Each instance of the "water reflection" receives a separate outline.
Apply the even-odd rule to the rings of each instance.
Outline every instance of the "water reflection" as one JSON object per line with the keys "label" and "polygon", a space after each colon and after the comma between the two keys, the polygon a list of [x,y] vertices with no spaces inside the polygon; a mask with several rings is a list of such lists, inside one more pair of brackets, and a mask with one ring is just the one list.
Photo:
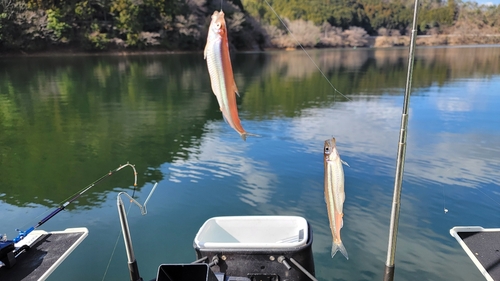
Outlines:
{"label": "water reflection", "polygon": [[354,156],[359,157],[371,157],[375,162],[378,157],[385,157],[394,152],[394,143],[397,143],[397,132],[399,129],[399,121],[401,112],[400,103],[401,99],[377,98],[379,99],[360,99],[345,103],[329,108],[318,108],[305,110],[302,118],[293,120],[290,132],[294,138],[302,142],[309,152],[318,152],[317,144],[327,139],[332,136],[336,137],[341,155],[348,157]]}
{"label": "water reflection", "polygon": [[236,177],[241,180],[235,182],[234,191],[240,194],[239,199],[245,203],[254,206],[260,203],[268,203],[271,192],[278,183],[276,175],[270,172],[271,167],[266,162],[253,159],[246,156],[251,148],[250,141],[242,143],[240,139],[232,139],[228,136],[220,135],[220,131],[225,131],[225,134],[229,135],[233,132],[226,130],[226,124],[219,122],[207,124],[209,131],[202,140],[199,147],[193,148],[186,148],[186,152],[189,157],[185,159],[175,159],[168,168],[169,180],[179,184],[186,180],[197,183],[204,184],[214,178]]}
{"label": "water reflection", "polygon": [[[1,74],[4,78],[0,86],[1,112],[0,124],[1,164],[6,176],[1,177],[1,189],[8,193],[7,202],[32,202],[33,198],[47,198],[57,203],[78,190],[74,186],[85,186],[90,177],[98,175],[121,163],[132,161],[139,167],[157,167],[178,151],[185,140],[191,140],[200,135],[206,118],[212,118],[205,112],[211,105],[211,95],[199,93],[199,88],[193,88],[194,83],[188,83],[201,67],[190,68],[187,72],[168,71],[167,81],[162,77],[152,78],[152,72],[159,74],[159,67],[143,69],[144,65],[159,65],[158,61],[153,60],[149,63],[150,58],[125,59],[92,57],[88,58],[77,57],[58,60],[43,58],[31,58],[21,65],[10,60],[2,61],[5,66]],[[146,175],[140,182],[159,179],[156,173]],[[19,186],[23,192],[11,192],[11,186]],[[153,151],[147,148],[152,144],[162,144]],[[40,199],[34,199],[35,203],[46,204]],[[180,142],[170,142],[171,138],[183,140]],[[31,75],[26,75],[26,68],[30,69]],[[15,182],[22,178],[24,183]]]}
{"label": "water reflection", "polygon": [[[0,114],[2,166],[6,174],[19,176],[2,177],[3,186],[20,186],[13,179],[34,173],[25,162],[33,163],[32,169],[44,169],[47,179],[36,177],[26,184],[26,191],[16,195],[2,190],[12,198],[26,202],[53,194],[37,190],[34,186],[50,186],[67,195],[67,187],[74,184],[74,176],[62,176],[57,183],[52,180],[55,171],[66,171],[69,163],[73,163],[72,170],[88,175],[102,171],[133,158],[141,166],[158,168],[161,163],[172,161],[178,157],[189,160],[189,154],[198,147],[202,136],[211,131],[211,120],[222,120],[210,90],[206,67],[196,54],[170,56],[120,57],[64,57],[57,60],[49,58],[33,58],[1,59]],[[327,139],[331,134],[344,136],[345,153],[359,154],[355,147],[360,147],[373,158],[389,155],[393,148],[390,144],[396,137],[400,104],[398,100],[388,99],[387,95],[401,95],[405,72],[405,49],[377,50],[319,50],[309,51],[310,56],[338,88],[346,94],[364,94],[348,104],[334,93],[304,52],[277,52],[257,54],[238,54],[235,58],[235,75],[243,97],[240,110],[245,119],[254,119],[302,116],[293,121],[292,136],[307,141]],[[419,90],[423,85],[442,84],[447,78],[451,82],[471,75],[489,77],[499,73],[500,63],[495,63],[499,48],[432,48],[417,50],[414,86],[414,95],[423,95],[439,92],[439,87],[433,86]],[[468,117],[463,114],[473,110],[471,100],[475,101],[475,108],[488,106],[480,95],[495,89],[482,89],[480,80],[450,86],[465,95],[438,95],[434,102],[443,126]],[[439,147],[433,150],[449,152],[463,149]],[[157,179],[158,173],[150,180],[148,172],[145,181]],[[57,202],[61,197],[48,199]],[[146,147],[155,147],[155,153]],[[28,67],[30,75],[25,74]]]}
{"label": "water reflection", "polygon": [[[481,129],[476,125],[484,120],[477,120],[478,114],[471,111],[487,115],[494,119],[500,116],[497,112],[498,98],[489,99],[489,105],[484,104],[485,99],[475,99],[475,95],[458,96],[454,95],[451,99],[456,100],[465,107],[460,109],[440,106],[441,98],[437,97],[437,105],[433,116],[428,115],[429,108],[421,103],[428,102],[417,97],[412,100],[406,172],[416,181],[427,180],[439,183],[475,187],[482,183],[492,183],[498,176],[496,172],[500,166],[500,150],[492,144],[500,142],[499,132]],[[380,163],[373,172],[386,173],[393,169],[393,163],[386,160],[395,154],[400,122],[402,98],[381,98],[368,101],[363,99],[356,100],[329,108],[321,108],[305,110],[302,118],[296,119],[292,122],[290,131],[294,138],[301,141],[310,153],[318,150],[317,144],[333,135],[337,138],[341,154],[347,158],[353,157],[374,163]],[[488,83],[486,89],[483,84],[482,92],[491,92],[498,82]],[[459,113],[470,112],[471,115],[455,116]],[[454,114],[452,119],[447,115],[450,111]]]}
{"label": "water reflection", "polygon": [[[139,196],[143,195],[142,188],[154,180],[160,182],[155,213],[150,217],[130,219],[140,229],[138,257],[152,272],[165,260],[181,257],[191,262],[193,234],[204,220],[215,215],[287,214],[305,216],[313,227],[315,238],[314,250],[318,277],[323,280],[371,280],[381,278],[387,243],[387,232],[406,66],[406,51],[402,49],[384,50],[316,50],[309,53],[334,86],[349,96],[350,101],[337,95],[303,52],[278,52],[236,55],[234,61],[235,78],[242,95],[238,101],[242,122],[248,130],[261,136],[242,141],[224,121],[211,90],[203,54],[115,57],[17,58],[0,60],[0,203],[16,221],[2,218],[2,224],[14,228],[26,215],[30,218],[62,201],[102,174],[130,160],[139,171]],[[410,118],[396,277],[403,280],[476,279],[477,273],[448,236],[448,229],[455,224],[491,224],[499,221],[495,197],[497,193],[500,155],[498,126],[500,101],[497,90],[500,85],[500,48],[425,48],[417,50],[413,95],[410,105]],[[332,136],[336,137],[341,155],[351,166],[345,169],[346,181],[345,226],[342,235],[352,260],[330,259],[331,238],[323,195],[322,143]],[[111,225],[117,225],[114,195],[118,187],[131,188],[131,176],[125,172],[96,187],[53,223],[53,228],[66,228],[68,223],[87,225],[96,233],[112,233]],[[98,262],[84,258],[89,254],[86,248],[64,272],[74,272],[83,259],[87,267],[98,268],[107,262],[104,257]],[[89,246],[105,245],[110,252],[116,237],[89,236]],[[169,243],[153,249],[145,241],[158,240],[157,233],[164,234]],[[83,271],[81,280],[103,279],[98,271]],[[126,270],[117,265],[114,277]],[[176,254],[166,256],[165,248]],[[451,211],[444,215],[443,207]]]}

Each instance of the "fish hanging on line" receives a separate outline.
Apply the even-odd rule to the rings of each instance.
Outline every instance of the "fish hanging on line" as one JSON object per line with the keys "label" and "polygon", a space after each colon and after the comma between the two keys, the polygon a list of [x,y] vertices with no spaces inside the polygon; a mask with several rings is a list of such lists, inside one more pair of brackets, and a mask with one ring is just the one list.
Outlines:
{"label": "fish hanging on line", "polygon": [[332,258],[339,250],[348,260],[348,255],[340,236],[340,231],[343,226],[343,204],[345,200],[344,183],[344,174],[342,164],[344,164],[348,166],[346,162],[342,161],[336,147],[336,142],[335,138],[325,140],[324,145],[324,188],[325,198],[332,236],[333,239],[331,253]]}
{"label": "fish hanging on line", "polygon": [[226,23],[224,17],[224,12],[215,11],[212,16],[208,32],[207,41],[204,51],[204,57],[207,62],[208,70],[210,78],[212,90],[216,97],[224,118],[229,125],[240,134],[241,137],[244,141],[248,135],[252,135],[245,131],[241,124],[238,114],[236,99],[238,92],[234,79],[232,67],[230,59],[229,48]]}

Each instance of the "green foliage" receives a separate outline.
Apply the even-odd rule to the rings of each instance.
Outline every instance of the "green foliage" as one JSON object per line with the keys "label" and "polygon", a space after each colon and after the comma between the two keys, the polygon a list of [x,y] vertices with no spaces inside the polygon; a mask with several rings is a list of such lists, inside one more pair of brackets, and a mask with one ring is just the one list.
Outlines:
{"label": "green foliage", "polygon": [[268,7],[263,0],[242,0],[242,5],[244,6],[244,10],[251,14],[252,15],[260,22],[264,19],[267,13]]}
{"label": "green foliage", "polygon": [[127,33],[126,36],[126,41],[127,45],[133,47],[138,46],[140,42],[139,37],[140,36],[136,33]]}
{"label": "green foliage", "polygon": [[423,10],[419,18],[419,24],[420,30],[424,30],[429,29],[435,27],[447,26],[451,26],[455,20],[456,12],[456,6],[454,1],[450,0],[446,6],[435,8],[428,8]]}
{"label": "green foliage", "polygon": [[[413,14],[413,1],[407,0],[314,0],[307,1],[294,0],[269,0],[268,2],[280,17],[293,21],[298,20],[310,20],[319,25],[326,21],[333,26],[348,29],[353,26],[364,28],[369,34],[375,34],[376,29],[385,28],[391,30],[399,30],[401,34],[405,34],[411,23]],[[472,9],[465,6],[458,6],[461,1],[451,0],[447,1],[435,0],[428,0],[423,3],[419,14],[419,21],[420,31],[424,32],[435,27],[442,28],[451,26],[456,23],[458,12],[462,9]],[[242,2],[246,10],[262,24],[267,25],[273,25],[279,28],[283,28],[278,18],[264,0],[243,0]],[[486,24],[495,25],[498,29],[500,14],[499,8],[483,6],[483,10],[477,8],[478,13],[474,17]]]}
{"label": "green foliage", "polygon": [[383,28],[394,30],[398,30],[404,33],[405,29],[411,24],[412,18],[412,14],[410,9],[406,8],[403,4],[397,3],[391,3],[381,2],[374,4],[365,4],[365,10],[374,31]]}
{"label": "green foliage", "polygon": [[92,33],[88,34],[86,39],[87,39],[90,45],[89,49],[92,50],[105,50],[108,46],[110,42],[110,41],[105,33],[100,33],[99,29],[100,29],[98,24],[96,23],[92,23],[91,27],[92,31]]}
{"label": "green foliage", "polygon": [[94,12],[90,5],[89,1],[83,1],[75,4],[74,12],[75,16],[75,18],[79,21],[87,21],[91,19],[92,17],[92,13]]}
{"label": "green foliage", "polygon": [[136,30],[138,26],[137,17],[139,11],[138,6],[133,4],[131,0],[113,0],[109,11],[114,15],[115,22],[117,28],[124,32],[130,32]]}
{"label": "green foliage", "polygon": [[[146,48],[153,45],[169,49],[198,50],[204,47],[209,19],[214,10],[222,9],[220,0],[74,0],[70,1],[52,0],[0,0],[0,50],[38,50],[63,43],[69,47],[96,50],[105,50],[111,48]],[[376,31],[380,29],[395,30],[404,35],[411,24],[413,12],[413,0],[228,0],[222,2],[222,8],[225,13],[229,28],[229,38],[231,46],[240,49],[260,49],[277,37],[283,36],[287,32],[280,19],[287,19],[290,24],[300,21],[309,22],[318,28],[327,23],[332,27],[331,31],[325,31],[319,41],[321,46],[344,46],[338,42],[343,32],[354,27],[363,28],[369,35],[376,35]],[[419,33],[443,34],[457,32],[464,34],[468,32],[494,34],[500,33],[500,6],[490,6],[480,5],[475,2],[456,0],[426,0],[422,3],[419,15]],[[278,45],[293,45],[288,43]]]}
{"label": "green foliage", "polygon": [[369,19],[364,9],[364,5],[354,1],[350,1],[349,5],[345,6],[337,6],[332,15],[326,20],[333,26],[337,26],[342,28],[347,29],[352,26],[361,27],[370,32],[372,28],[370,24]]}
{"label": "green foliage", "polygon": [[364,9],[364,4],[358,0],[347,0],[343,1],[337,0],[312,0],[308,1],[294,0],[278,0],[268,1],[272,9],[262,0],[243,0],[242,2],[245,8],[250,14],[258,19],[261,24],[272,25],[282,28],[282,24],[272,10],[273,9],[282,18],[286,18],[291,21],[299,20],[312,21],[315,25],[319,26],[326,21],[333,25],[347,29],[351,26],[357,26],[362,27],[369,31],[371,30],[369,20]]}
{"label": "green foliage", "polygon": [[107,39],[106,34],[96,32],[88,35],[87,39],[88,39],[91,45],[91,50],[104,50],[108,47],[109,41],[109,39]]}
{"label": "green foliage", "polygon": [[138,20],[139,6],[134,4],[131,0],[114,0],[111,4],[110,11],[114,16],[115,22],[117,27],[119,31],[120,37],[124,37],[128,46],[132,47],[136,47],[138,44],[139,40],[138,40],[140,24]]}
{"label": "green foliage", "polygon": [[56,1],[59,2],[56,0],[27,0],[26,3],[28,8],[33,10],[40,9],[45,10],[56,7]]}
{"label": "green foliage", "polygon": [[6,13],[0,13],[0,43],[2,42],[4,29],[3,26],[3,22],[7,16]]}
{"label": "green foliage", "polygon": [[70,25],[67,23],[63,21],[63,17],[60,10],[58,9],[48,9],[47,12],[47,28],[53,32],[53,36],[56,41],[65,41],[64,34],[70,29]]}

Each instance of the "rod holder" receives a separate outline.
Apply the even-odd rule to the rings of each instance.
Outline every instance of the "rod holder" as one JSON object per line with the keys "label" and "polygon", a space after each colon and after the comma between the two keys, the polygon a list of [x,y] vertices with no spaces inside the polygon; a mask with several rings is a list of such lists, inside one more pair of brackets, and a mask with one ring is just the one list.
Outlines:
{"label": "rod holder", "polygon": [[282,264],[289,270],[293,269],[292,268],[288,263],[286,260],[287,259],[283,256],[279,256],[277,260],[278,262]]}
{"label": "rod holder", "polygon": [[158,183],[155,184],[150,193],[145,201],[142,205],[125,192],[120,192],[117,196],[117,204],[124,242],[126,250],[131,281],[141,281],[143,280],[140,276],[136,259],[134,254],[130,232],[127,217],[121,195],[124,195],[130,199],[132,203],[136,204],[140,208],[142,216],[148,213],[147,212],[146,205],[156,188]]}

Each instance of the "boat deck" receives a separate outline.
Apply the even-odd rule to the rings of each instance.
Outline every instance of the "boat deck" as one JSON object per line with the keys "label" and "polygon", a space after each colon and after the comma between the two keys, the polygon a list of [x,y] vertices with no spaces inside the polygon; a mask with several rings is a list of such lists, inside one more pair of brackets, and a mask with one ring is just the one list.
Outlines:
{"label": "boat deck", "polygon": [[5,267],[0,267],[0,280],[4,281],[17,280],[45,280],[59,265],[81,242],[88,234],[87,228],[73,228],[62,231],[48,232],[40,230],[36,230],[31,233],[25,238],[16,244],[16,248],[26,245],[29,246],[29,249],[19,254],[13,267],[9,269]]}
{"label": "boat deck", "polygon": [[490,229],[479,227],[455,227],[450,230],[450,234],[457,240],[465,251],[487,280],[500,280],[500,228]]}

